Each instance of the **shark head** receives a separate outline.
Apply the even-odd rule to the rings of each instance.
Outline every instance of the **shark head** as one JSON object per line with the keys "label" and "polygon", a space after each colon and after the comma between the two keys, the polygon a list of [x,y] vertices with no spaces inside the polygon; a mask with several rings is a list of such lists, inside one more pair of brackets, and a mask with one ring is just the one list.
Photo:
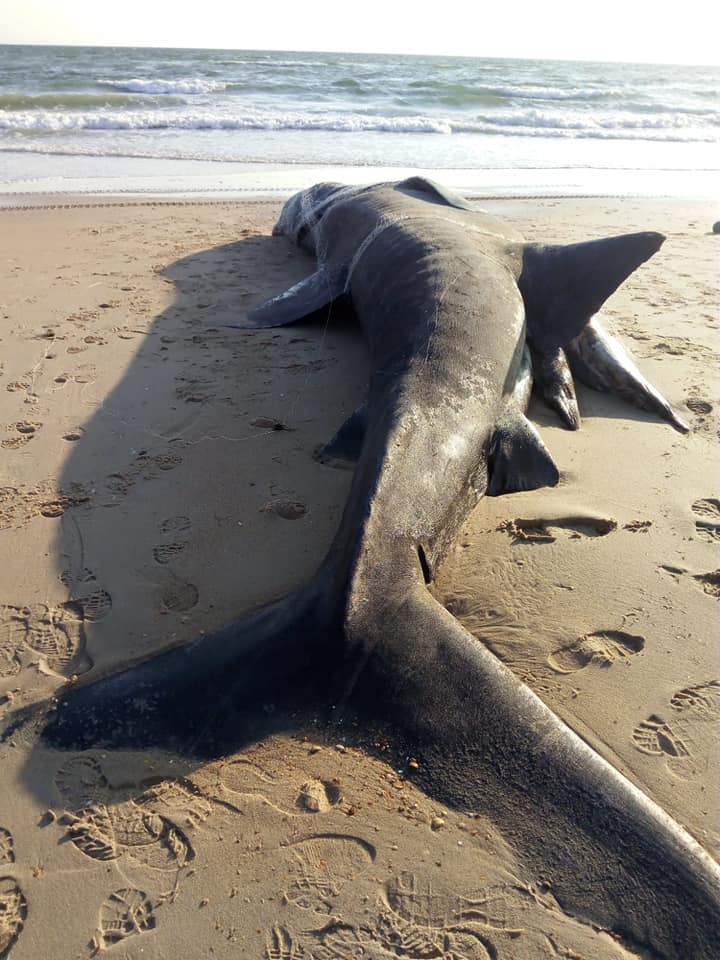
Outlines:
{"label": "shark head", "polygon": [[284,236],[312,255],[317,255],[317,228],[323,217],[334,201],[347,193],[348,188],[340,183],[323,182],[295,194],[284,204],[279,218],[273,230],[273,236]]}

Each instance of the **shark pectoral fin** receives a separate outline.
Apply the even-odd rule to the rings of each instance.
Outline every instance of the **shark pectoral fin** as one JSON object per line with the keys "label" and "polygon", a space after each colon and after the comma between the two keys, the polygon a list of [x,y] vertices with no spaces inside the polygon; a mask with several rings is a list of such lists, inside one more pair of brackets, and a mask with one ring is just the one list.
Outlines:
{"label": "shark pectoral fin", "polygon": [[459,195],[427,178],[419,176],[413,176],[395,184],[395,188],[403,192],[409,192],[422,194],[436,202],[456,208],[470,211],[475,209]]}
{"label": "shark pectoral fin", "polygon": [[565,352],[561,347],[544,352],[537,351],[531,347],[533,384],[540,390],[547,405],[558,413],[562,421],[569,429],[576,430],[580,425],[580,415],[577,403],[573,379]]}
{"label": "shark pectoral fin", "polygon": [[671,406],[641,373],[620,342],[606,331],[595,316],[567,348],[567,355],[574,374],[591,388],[605,392],[614,392],[633,405],[656,413],[681,433],[688,433],[691,429],[673,410]]}
{"label": "shark pectoral fin", "polygon": [[565,346],[579,334],[605,301],[635,269],[657,252],[665,239],[660,233],[644,232],[563,246],[528,244],[523,246],[523,265],[518,285],[523,297],[526,311],[528,338],[537,351],[544,352]]}
{"label": "shark pectoral fin", "polygon": [[344,293],[347,271],[343,268],[323,267],[284,292],[249,311],[246,323],[236,325],[251,328],[263,328],[281,326],[298,322],[321,309],[327,307]]}
{"label": "shark pectoral fin", "polygon": [[314,455],[316,459],[323,463],[346,468],[359,459],[365,436],[367,424],[367,405],[361,404],[342,425],[330,441],[316,450]]}
{"label": "shark pectoral fin", "polygon": [[559,479],[559,472],[551,456],[534,427],[524,415],[518,413],[498,426],[492,438],[488,454],[488,468],[489,478],[487,494],[492,496],[556,485]]}

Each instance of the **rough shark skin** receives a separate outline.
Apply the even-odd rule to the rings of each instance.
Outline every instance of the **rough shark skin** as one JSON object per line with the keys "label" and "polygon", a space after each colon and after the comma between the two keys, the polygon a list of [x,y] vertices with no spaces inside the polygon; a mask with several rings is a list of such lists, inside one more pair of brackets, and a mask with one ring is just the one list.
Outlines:
{"label": "rough shark skin", "polygon": [[558,248],[527,244],[499,222],[427,180],[415,179],[359,189],[323,183],[287,201],[275,230],[316,256],[319,268],[312,276],[250,313],[247,325],[261,327],[300,321],[340,297],[348,297],[369,341],[371,367],[367,404],[350,419],[320,456],[358,458],[348,503],[329,554],[306,587],[240,621],[115,675],[65,688],[42,736],[58,748],[115,747],[154,743],[196,756],[216,756],[267,731],[291,726],[304,711],[373,725],[419,760],[418,784],[444,803],[486,815],[499,827],[533,875],[544,877],[562,910],[623,937],[625,944],[665,958],[711,960],[720,942],[720,872],[716,864],[676,822],[593,751],[434,599],[427,586],[463,521],[481,497],[557,483],[558,470],[525,414],[534,369],[543,393],[572,428],[580,424],[570,370],[598,389],[612,389],[660,414],[682,432],[687,428],[594,318],[603,301],[664,241],[658,233],[644,233]]}

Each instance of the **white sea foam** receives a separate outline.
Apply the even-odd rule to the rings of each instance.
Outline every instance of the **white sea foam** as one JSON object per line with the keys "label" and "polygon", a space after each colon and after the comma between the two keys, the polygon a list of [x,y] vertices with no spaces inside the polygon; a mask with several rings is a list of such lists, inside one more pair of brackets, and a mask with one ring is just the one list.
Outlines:
{"label": "white sea foam", "polygon": [[654,115],[616,114],[609,116],[544,111],[537,109],[518,111],[497,111],[466,121],[426,116],[381,116],[353,113],[274,113],[213,110],[170,109],[165,111],[146,110],[81,111],[38,110],[34,111],[0,111],[0,130],[19,131],[180,130],[234,130],[367,132],[447,135],[456,133],[568,138],[630,139],[706,142],[720,141],[720,115],[715,115],[699,126],[685,115],[669,114]]}
{"label": "white sea foam", "polygon": [[492,86],[487,88],[488,92],[501,96],[505,96],[520,99],[534,100],[563,101],[569,100],[576,101],[606,99],[623,95],[623,91],[610,88],[600,89],[591,89],[574,87],[564,88],[537,86],[507,85],[509,86]]}
{"label": "white sea foam", "polygon": [[167,80],[157,79],[122,79],[118,80],[104,79],[99,79],[95,81],[100,85],[127,92],[153,94],[206,94],[227,89],[227,82],[196,78]]}

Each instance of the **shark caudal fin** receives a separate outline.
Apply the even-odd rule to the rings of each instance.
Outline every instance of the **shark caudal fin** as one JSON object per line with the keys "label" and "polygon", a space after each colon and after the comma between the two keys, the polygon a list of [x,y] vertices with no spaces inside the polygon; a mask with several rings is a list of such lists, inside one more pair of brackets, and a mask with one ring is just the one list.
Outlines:
{"label": "shark caudal fin", "polygon": [[665,238],[659,233],[645,232],[562,246],[526,244],[523,251],[523,267],[518,283],[525,304],[528,340],[537,351],[546,352],[565,346],[578,335],[601,306],[633,271],[657,252]]}
{"label": "shark caudal fin", "polygon": [[644,378],[620,343],[604,331],[594,316],[605,301],[635,269],[657,252],[665,238],[659,233],[645,232],[562,246],[527,244],[523,249],[523,267],[518,283],[525,305],[527,321],[527,337],[532,356],[534,383],[549,406],[555,409],[566,426],[576,430],[581,423],[575,394],[573,374],[594,389],[616,393],[635,406],[655,412],[680,432],[688,432],[688,427],[656,389]]}

